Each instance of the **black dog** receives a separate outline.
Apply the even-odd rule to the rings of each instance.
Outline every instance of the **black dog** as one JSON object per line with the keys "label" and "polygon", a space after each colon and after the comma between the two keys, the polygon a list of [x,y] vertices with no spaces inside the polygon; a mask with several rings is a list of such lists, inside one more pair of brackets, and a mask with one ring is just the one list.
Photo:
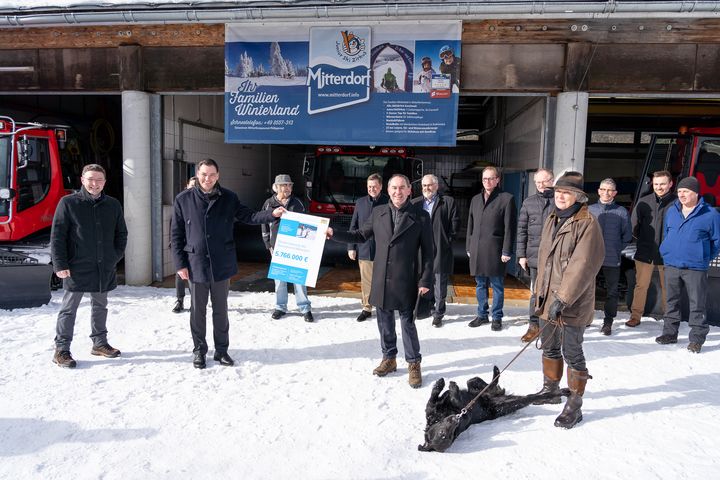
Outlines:
{"label": "black dog", "polygon": [[[443,452],[448,449],[461,432],[465,431],[470,425],[497,418],[509,414],[534,403],[539,404],[558,399],[562,396],[569,396],[570,392],[567,388],[551,393],[520,396],[505,394],[505,390],[498,386],[499,369],[494,367],[494,380],[489,385],[479,377],[474,377],[467,382],[468,390],[461,390],[455,382],[451,381],[447,391],[440,395],[445,386],[445,382],[442,377],[435,383],[426,407],[426,415],[425,444],[417,446],[420,451],[434,451]],[[459,414],[486,386],[488,388],[478,399],[471,409],[463,415]]]}

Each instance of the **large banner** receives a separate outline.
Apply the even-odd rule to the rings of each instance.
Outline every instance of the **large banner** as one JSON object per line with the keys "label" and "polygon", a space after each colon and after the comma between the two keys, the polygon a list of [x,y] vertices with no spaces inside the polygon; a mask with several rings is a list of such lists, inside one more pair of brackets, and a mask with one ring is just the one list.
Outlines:
{"label": "large banner", "polygon": [[281,218],[268,273],[268,278],[315,287],[320,267],[329,219],[295,212],[285,212]]}
{"label": "large banner", "polygon": [[225,65],[225,142],[230,143],[329,144],[358,145],[455,146],[460,83],[460,21],[416,22],[354,22],[328,26],[324,24],[226,24]]}

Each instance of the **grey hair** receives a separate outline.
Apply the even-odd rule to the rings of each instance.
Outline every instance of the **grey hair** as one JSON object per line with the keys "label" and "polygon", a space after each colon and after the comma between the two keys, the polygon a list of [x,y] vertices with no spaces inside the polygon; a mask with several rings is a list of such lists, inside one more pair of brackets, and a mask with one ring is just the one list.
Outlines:
{"label": "grey hair", "polygon": [[615,181],[611,178],[604,178],[600,183],[600,185],[606,184],[612,186],[613,190],[617,190],[617,186]]}

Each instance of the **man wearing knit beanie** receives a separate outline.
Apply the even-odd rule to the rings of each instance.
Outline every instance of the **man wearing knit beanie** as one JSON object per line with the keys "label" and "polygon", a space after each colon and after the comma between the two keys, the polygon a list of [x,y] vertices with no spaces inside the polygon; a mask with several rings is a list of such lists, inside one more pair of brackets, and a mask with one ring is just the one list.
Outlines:
{"label": "man wearing knit beanie", "polygon": [[720,214],[700,197],[700,188],[698,180],[694,177],[686,177],[679,182],[677,192],[678,198],[667,211],[664,223],[664,239],[660,247],[660,252],[663,258],[666,290],[667,294],[663,333],[655,341],[660,344],[673,344],[677,341],[681,317],[680,300],[683,285],[687,293],[689,309],[687,321],[690,328],[688,350],[693,353],[699,353],[709,331],[706,317],[707,271],[711,262],[720,252]]}

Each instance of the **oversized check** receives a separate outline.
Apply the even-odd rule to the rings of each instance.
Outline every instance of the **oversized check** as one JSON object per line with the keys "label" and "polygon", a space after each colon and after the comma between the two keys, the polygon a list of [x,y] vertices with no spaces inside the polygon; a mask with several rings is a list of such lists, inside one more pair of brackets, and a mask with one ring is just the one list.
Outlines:
{"label": "oversized check", "polygon": [[326,237],[326,231],[329,225],[329,219],[295,212],[285,212],[281,218],[278,233],[273,251],[268,277],[277,280],[314,287],[316,283]]}

